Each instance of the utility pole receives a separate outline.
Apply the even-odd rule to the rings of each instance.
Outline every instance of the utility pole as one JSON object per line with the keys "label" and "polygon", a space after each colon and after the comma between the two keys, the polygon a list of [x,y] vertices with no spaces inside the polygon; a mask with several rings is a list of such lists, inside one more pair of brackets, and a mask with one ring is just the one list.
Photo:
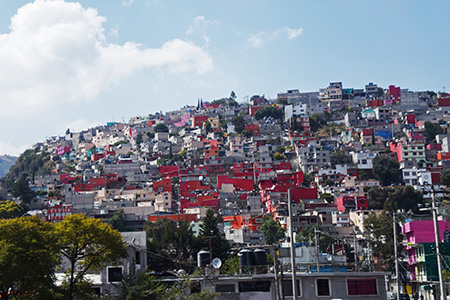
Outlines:
{"label": "utility pole", "polygon": [[274,261],[274,269],[275,277],[276,295],[276,300],[280,300],[280,280],[278,276],[278,272],[277,255],[277,249],[272,249],[272,254]]}
{"label": "utility pole", "polygon": [[397,249],[397,239],[396,220],[396,214],[397,213],[393,212],[393,224],[394,242],[394,246],[395,264],[396,280],[397,300],[400,300],[400,289],[399,270],[398,258]]}
{"label": "utility pole", "polygon": [[316,263],[317,273],[320,273],[319,257],[320,251],[319,240],[318,236],[318,232],[317,228],[314,228],[315,239],[316,253]]}
{"label": "utility pole", "polygon": [[288,189],[288,204],[289,224],[290,246],[291,262],[292,280],[292,284],[293,300],[297,300],[297,292],[296,275],[295,254],[295,247],[293,229],[293,219],[291,197],[291,189]]}
{"label": "utility pole", "polygon": [[357,272],[358,271],[357,266],[357,257],[358,259],[357,250],[357,245],[356,232],[354,232],[354,257],[355,263],[354,261],[355,267],[355,272]]}
{"label": "utility pole", "polygon": [[436,251],[438,270],[439,279],[440,293],[440,298],[441,300],[445,300],[446,298],[445,283],[443,278],[442,267],[442,260],[440,252],[440,241],[439,228],[437,216],[437,211],[434,189],[432,185],[431,187],[432,199],[432,211],[434,228],[435,238]]}

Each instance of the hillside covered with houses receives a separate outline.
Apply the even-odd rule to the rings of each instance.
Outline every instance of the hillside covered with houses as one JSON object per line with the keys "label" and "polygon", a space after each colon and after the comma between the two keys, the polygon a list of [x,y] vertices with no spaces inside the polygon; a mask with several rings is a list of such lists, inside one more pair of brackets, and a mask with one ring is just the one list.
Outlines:
{"label": "hillside covered with houses", "polygon": [[[68,215],[80,213],[109,222],[120,217],[123,231],[140,231],[149,223],[162,219],[188,220],[196,232],[210,208],[219,214],[219,228],[231,247],[261,246],[274,237],[262,227],[271,220],[282,229],[288,228],[287,196],[289,190],[293,204],[292,229],[297,233],[296,242],[308,244],[314,243],[313,227],[323,232],[323,253],[330,253],[330,245],[347,255],[347,263],[368,271],[392,270],[393,263],[368,229],[383,212],[402,212],[407,220],[431,199],[426,192],[432,184],[445,191],[450,183],[450,94],[410,90],[392,85],[383,88],[371,82],[362,88],[347,88],[340,82],[331,82],[329,86],[314,92],[303,92],[296,89],[278,93],[277,99],[268,99],[263,95],[254,95],[243,103],[238,103],[234,92],[227,98],[216,100],[197,99],[197,103],[172,111],[134,116],[127,122],[114,122],[77,132],[67,129],[64,135],[51,137],[36,144],[19,157],[2,181],[3,188],[0,197],[16,201],[30,213],[51,222],[63,221]],[[405,267],[414,282],[417,262],[407,258],[413,251],[405,252]],[[347,243],[349,239],[360,240],[352,244],[353,255],[350,250],[335,245]],[[393,229],[389,221],[386,228]]]}

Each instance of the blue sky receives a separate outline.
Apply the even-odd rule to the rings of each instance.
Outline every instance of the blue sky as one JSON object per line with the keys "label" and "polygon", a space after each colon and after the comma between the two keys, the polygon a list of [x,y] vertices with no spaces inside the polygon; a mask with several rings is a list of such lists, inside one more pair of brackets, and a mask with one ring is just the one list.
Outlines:
{"label": "blue sky", "polygon": [[342,81],[345,87],[361,88],[370,81],[384,87],[392,84],[413,90],[428,90],[441,91],[445,85],[450,89],[449,77],[450,21],[450,1],[377,0],[241,1],[106,0],[77,2],[0,0],[0,124],[3,129],[0,134],[0,154],[17,155],[34,143],[53,135],[62,135],[67,128],[77,131],[112,121],[126,121],[132,116],[176,109],[187,104],[196,104],[198,97],[208,101],[228,96],[233,89],[241,102],[248,96],[256,94],[274,98],[277,93],[292,89],[315,91],[333,81]]}

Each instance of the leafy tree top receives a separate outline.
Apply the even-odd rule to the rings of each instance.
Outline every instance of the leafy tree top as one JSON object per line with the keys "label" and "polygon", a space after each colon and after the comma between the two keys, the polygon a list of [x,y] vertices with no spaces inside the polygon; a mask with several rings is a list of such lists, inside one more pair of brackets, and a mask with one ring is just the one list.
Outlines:
{"label": "leafy tree top", "polygon": [[283,115],[283,111],[273,106],[266,106],[262,108],[261,108],[256,111],[254,117],[256,118],[254,119],[260,120],[264,118],[265,117],[271,117],[278,120],[282,119]]}
{"label": "leafy tree top", "polygon": [[27,294],[41,294],[51,289],[53,282],[53,276],[60,257],[59,252],[58,236],[55,232],[53,224],[44,222],[35,216],[0,220],[0,298],[5,299],[12,298],[16,299],[21,298]]}
{"label": "leafy tree top", "polygon": [[159,123],[154,126],[154,131],[157,132],[169,132],[169,128],[163,123]]}
{"label": "leafy tree top", "polygon": [[13,201],[7,200],[5,201],[1,201],[0,204],[0,219],[6,219],[15,218],[21,215],[23,210],[22,206],[19,205]]}
{"label": "leafy tree top", "polygon": [[88,271],[97,270],[111,263],[116,263],[122,258],[126,256],[126,246],[119,232],[115,230],[108,224],[104,223],[99,219],[90,218],[83,214],[74,214],[68,216],[62,221],[56,224],[55,227],[59,236],[59,242],[61,246],[61,253],[69,262],[68,276],[69,288],[69,300],[73,300],[74,288],[75,284],[83,281],[84,277]]}
{"label": "leafy tree top", "polygon": [[209,245],[210,245],[213,257],[218,257],[222,259],[226,258],[230,249],[230,246],[228,242],[222,235],[218,228],[218,224],[219,220],[214,210],[208,209],[200,227],[199,236],[203,241],[204,245],[204,248],[209,250]]}
{"label": "leafy tree top", "polygon": [[263,232],[265,239],[265,243],[270,245],[271,244],[277,243],[282,239],[285,237],[285,229],[281,227],[281,225],[273,220],[270,216],[265,215],[263,218],[263,224],[261,227],[261,232]]}
{"label": "leafy tree top", "polygon": [[400,183],[402,180],[402,176],[401,171],[399,168],[399,163],[395,159],[388,156],[382,156],[378,155],[373,160],[373,173],[376,179],[384,186],[391,185],[391,184]]}

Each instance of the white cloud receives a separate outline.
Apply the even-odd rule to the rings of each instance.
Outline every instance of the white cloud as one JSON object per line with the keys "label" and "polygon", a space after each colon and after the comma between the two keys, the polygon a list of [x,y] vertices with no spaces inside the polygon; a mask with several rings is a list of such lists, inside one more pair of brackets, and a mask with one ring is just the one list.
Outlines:
{"label": "white cloud", "polygon": [[2,142],[0,140],[0,154],[6,154],[6,153],[13,156],[18,156],[22,153],[27,149],[30,148],[30,145],[24,145],[17,147],[13,146],[8,143]]}
{"label": "white cloud", "polygon": [[303,31],[303,28],[296,29],[286,28],[286,32],[288,36],[288,39],[291,40],[301,35],[302,35]]}
{"label": "white cloud", "polygon": [[96,123],[85,119],[77,119],[66,124],[66,126],[61,128],[61,130],[65,131],[67,128],[70,129],[71,132],[77,132],[98,126],[99,124]]}
{"label": "white cloud", "polygon": [[262,47],[263,43],[268,40],[268,37],[262,32],[259,33],[255,35],[251,35],[247,40],[247,41],[251,46],[255,48],[259,48]]}
{"label": "white cloud", "polygon": [[126,1],[122,1],[122,5],[126,7],[127,6],[131,6],[133,4],[134,0],[130,0]]}
{"label": "white cloud", "polygon": [[247,40],[248,46],[256,48],[260,48],[266,44],[273,42],[283,37],[287,38],[288,40],[292,40],[300,36],[303,32],[303,28],[295,29],[285,27],[272,32],[264,32],[262,31],[256,34],[252,34]]}
{"label": "white cloud", "polygon": [[153,69],[171,73],[187,72],[201,74],[214,70],[212,58],[205,50],[191,42],[175,39],[166,42],[159,48],[147,48],[135,42],[128,42],[123,45],[107,43],[103,23],[107,20],[98,14],[96,10],[91,8],[84,8],[78,3],[65,2],[61,0],[37,0],[20,8],[12,18],[9,33],[0,34],[0,101],[1,106],[0,117],[5,116],[18,118],[45,111],[50,107],[63,105],[69,103],[85,103],[91,101],[101,92],[140,69]]}
{"label": "white cloud", "polygon": [[187,35],[191,35],[197,33],[204,33],[210,27],[215,24],[218,24],[218,21],[214,21],[208,20],[202,15],[198,15],[194,20],[186,32]]}

